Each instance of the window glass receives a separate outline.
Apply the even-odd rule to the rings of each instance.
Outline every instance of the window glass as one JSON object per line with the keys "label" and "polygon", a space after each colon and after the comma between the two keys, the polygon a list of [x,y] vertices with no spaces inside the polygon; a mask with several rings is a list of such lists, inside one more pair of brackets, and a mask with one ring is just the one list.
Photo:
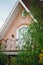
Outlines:
{"label": "window glass", "polygon": [[17,45],[18,45],[21,50],[24,44],[25,46],[25,42],[23,38],[24,38],[24,36],[28,29],[27,26],[24,26],[20,27],[17,31],[17,39],[18,37]]}
{"label": "window glass", "polygon": [[26,32],[27,31],[27,27],[23,27],[19,29],[18,32],[18,38],[23,38],[23,36]]}

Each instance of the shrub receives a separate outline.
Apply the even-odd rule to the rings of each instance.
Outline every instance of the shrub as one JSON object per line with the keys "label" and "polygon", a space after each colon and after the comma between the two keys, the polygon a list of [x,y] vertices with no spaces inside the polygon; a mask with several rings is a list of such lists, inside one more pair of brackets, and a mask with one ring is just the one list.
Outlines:
{"label": "shrub", "polygon": [[0,65],[6,65],[7,61],[7,56],[1,52],[0,53]]}
{"label": "shrub", "polygon": [[29,6],[30,6],[30,10],[35,19],[40,23],[40,26],[41,24],[43,28],[43,2],[42,2],[39,0],[28,0]]}
{"label": "shrub", "polygon": [[17,65],[40,65],[39,60],[39,55],[41,51],[41,50],[43,47],[42,41],[43,42],[41,35],[43,36],[42,31],[41,30],[43,29],[41,29],[39,24],[34,22],[33,21],[31,25],[30,23],[30,27],[29,25],[28,30],[26,33],[25,35],[24,33],[24,40],[26,44],[26,45],[23,46],[21,52],[20,50],[18,56],[16,60],[17,61]]}

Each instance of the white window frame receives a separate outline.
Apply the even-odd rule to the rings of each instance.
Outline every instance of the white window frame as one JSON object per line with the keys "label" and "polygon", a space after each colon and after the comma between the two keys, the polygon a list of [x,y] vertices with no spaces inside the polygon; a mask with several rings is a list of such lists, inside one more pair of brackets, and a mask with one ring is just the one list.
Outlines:
{"label": "white window frame", "polygon": [[18,41],[16,41],[16,45],[17,44],[20,50],[22,49],[22,44],[18,44],[19,39],[21,43],[22,40],[18,38],[18,32],[20,28],[21,29],[23,27],[29,27],[27,25],[23,25],[19,27],[18,27],[16,31],[16,40],[18,39]]}
{"label": "white window frame", "polygon": [[19,29],[23,27],[27,27],[27,25],[23,25],[19,27],[18,27],[16,31],[16,39],[18,39],[18,33]]}

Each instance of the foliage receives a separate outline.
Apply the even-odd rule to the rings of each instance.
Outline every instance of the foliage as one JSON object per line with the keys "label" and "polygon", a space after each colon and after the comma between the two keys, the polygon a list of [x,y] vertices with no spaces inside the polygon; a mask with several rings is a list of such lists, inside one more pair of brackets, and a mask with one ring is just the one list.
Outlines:
{"label": "foliage", "polygon": [[11,59],[11,65],[17,65],[16,60],[15,56],[14,58],[13,56]]}
{"label": "foliage", "polygon": [[[39,0],[28,0],[29,6],[30,6],[30,10],[31,12],[34,17],[34,19],[35,17],[38,22],[39,22],[40,26],[40,31],[38,30],[39,31],[37,35],[39,39],[39,42],[42,48],[43,48],[43,2],[42,2]],[[40,53],[40,59],[41,57],[40,62],[42,65],[43,63],[43,53]]]}
{"label": "foliage", "polygon": [[0,53],[0,65],[6,65],[7,61],[7,56],[1,52]]}
{"label": "foliage", "polygon": [[32,24],[30,24],[29,28],[28,26],[28,30],[26,34],[24,34],[24,40],[26,44],[27,45],[24,45],[22,49],[19,53],[17,59],[16,57],[17,65],[40,65],[39,60],[39,55],[41,51],[41,50],[43,47],[43,41],[41,35],[43,36],[42,31],[42,29],[38,23],[32,22]]}
{"label": "foliage", "polygon": [[39,55],[39,63],[43,65],[43,49],[42,49],[40,54]]}
{"label": "foliage", "polygon": [[24,17],[25,18],[28,14],[29,13],[25,11],[27,10],[23,10],[22,13],[22,17]]}
{"label": "foliage", "polygon": [[36,19],[43,27],[43,2],[42,2],[39,0],[28,0],[29,6],[30,6],[30,10],[34,17],[35,19],[36,17]]}

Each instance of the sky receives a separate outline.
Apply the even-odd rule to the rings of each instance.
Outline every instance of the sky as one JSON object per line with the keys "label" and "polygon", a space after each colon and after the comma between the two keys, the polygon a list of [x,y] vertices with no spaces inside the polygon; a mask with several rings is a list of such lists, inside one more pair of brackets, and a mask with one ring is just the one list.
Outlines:
{"label": "sky", "polygon": [[12,9],[17,0],[0,0],[0,30],[2,26],[5,22],[5,21]]}

